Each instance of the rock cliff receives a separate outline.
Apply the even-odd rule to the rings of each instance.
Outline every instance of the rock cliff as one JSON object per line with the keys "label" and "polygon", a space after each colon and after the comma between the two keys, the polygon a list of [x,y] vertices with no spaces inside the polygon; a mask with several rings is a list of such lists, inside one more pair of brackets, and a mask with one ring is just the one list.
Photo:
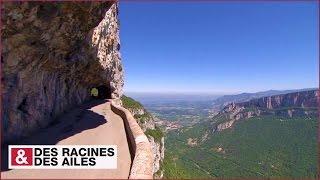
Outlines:
{"label": "rock cliff", "polygon": [[264,97],[258,99],[254,99],[246,102],[236,104],[239,106],[247,108],[250,107],[255,107],[267,109],[288,108],[296,107],[299,108],[304,108],[317,107],[317,98],[319,94],[318,90],[313,90],[309,91],[305,91],[292,93],[285,94],[283,95],[279,95]]}
{"label": "rock cliff", "polygon": [[89,99],[91,87],[103,86],[105,91],[111,98],[118,98],[122,95],[123,79],[123,74],[119,50],[120,48],[119,33],[118,10],[117,4],[112,2],[5,2],[2,5],[2,54],[1,58],[2,76],[2,116],[3,138],[4,142],[13,141],[30,134],[38,129],[48,126],[54,119],[65,111]]}
{"label": "rock cliff", "polygon": [[213,131],[221,131],[228,128],[232,127],[235,121],[248,118],[264,115],[271,115],[288,117],[305,116],[314,116],[318,115],[318,106],[319,90],[312,90],[306,91],[291,93],[286,94],[282,95],[269,96],[251,100],[246,102],[235,103],[231,103],[224,107],[222,111],[217,116],[224,116],[225,120],[224,122],[220,123],[215,127]]}
{"label": "rock cliff", "polygon": [[154,178],[162,178],[164,173],[162,168],[161,165],[164,158],[164,138],[162,130],[160,128],[156,127],[155,122],[153,117],[150,113],[146,111],[142,104],[129,97],[125,96],[122,96],[121,100],[124,107],[130,111],[140,126],[141,128],[147,136],[151,145],[154,158],[153,168]]}

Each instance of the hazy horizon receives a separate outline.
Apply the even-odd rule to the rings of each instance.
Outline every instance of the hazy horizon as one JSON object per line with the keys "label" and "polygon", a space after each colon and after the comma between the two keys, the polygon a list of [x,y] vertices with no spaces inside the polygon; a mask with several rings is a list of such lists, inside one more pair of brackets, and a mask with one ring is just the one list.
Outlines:
{"label": "hazy horizon", "polygon": [[157,104],[165,102],[167,103],[187,101],[192,102],[206,102],[215,100],[220,97],[222,97],[226,95],[239,95],[247,93],[253,93],[251,94],[259,93],[263,93],[271,91],[279,91],[279,94],[283,94],[290,93],[285,91],[301,91],[313,89],[319,89],[317,88],[304,88],[302,89],[296,89],[274,90],[270,90],[254,92],[229,93],[218,94],[216,93],[198,93],[192,92],[194,93],[172,92],[124,92],[124,95],[128,96],[135,99],[144,104],[147,103],[155,103]]}
{"label": "hazy horizon", "polygon": [[183,95],[232,95],[246,93],[255,93],[269,91],[282,91],[293,90],[318,89],[318,87],[305,87],[307,88],[303,88],[285,89],[268,89],[260,91],[253,91],[235,92],[204,92],[198,91],[200,92],[188,92],[170,91],[152,91],[154,92],[148,91],[124,91],[124,94],[144,94],[148,95],[157,94],[166,95],[164,94],[172,95],[176,94]]}

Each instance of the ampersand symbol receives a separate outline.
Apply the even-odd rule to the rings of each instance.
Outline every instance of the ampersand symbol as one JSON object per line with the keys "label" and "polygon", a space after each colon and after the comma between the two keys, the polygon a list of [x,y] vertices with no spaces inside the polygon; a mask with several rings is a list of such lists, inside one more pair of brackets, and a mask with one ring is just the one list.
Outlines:
{"label": "ampersand symbol", "polygon": [[17,151],[17,155],[16,159],[15,159],[17,164],[28,164],[27,157],[24,157],[25,153],[25,151],[21,149]]}

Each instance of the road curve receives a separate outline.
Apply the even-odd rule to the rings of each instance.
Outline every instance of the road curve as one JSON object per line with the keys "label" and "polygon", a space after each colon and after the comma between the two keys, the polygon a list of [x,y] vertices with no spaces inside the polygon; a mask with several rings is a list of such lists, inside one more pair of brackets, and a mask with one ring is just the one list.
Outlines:
{"label": "road curve", "polygon": [[50,169],[40,170],[10,170],[6,169],[7,165],[7,149],[2,148],[2,166],[1,179],[52,179],[127,179],[130,173],[131,159],[123,121],[120,116],[113,113],[110,107],[110,102],[103,100],[96,100],[78,107],[58,118],[52,126],[42,130],[19,144],[34,144],[39,145],[43,144],[47,145],[51,144],[66,145],[118,145],[118,156],[117,169],[113,170],[106,169],[104,170],[99,169],[63,170],[54,170]]}

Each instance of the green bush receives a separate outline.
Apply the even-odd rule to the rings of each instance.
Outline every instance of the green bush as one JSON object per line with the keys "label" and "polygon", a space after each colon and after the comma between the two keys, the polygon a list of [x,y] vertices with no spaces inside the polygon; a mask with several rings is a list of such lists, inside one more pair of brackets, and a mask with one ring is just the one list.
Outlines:
{"label": "green bush", "polygon": [[162,174],[160,173],[163,172],[163,162],[161,159],[159,163],[160,165],[159,166],[159,170],[158,171],[154,173],[154,178],[158,177]]}
{"label": "green bush", "polygon": [[156,142],[160,143],[161,141],[161,139],[164,135],[162,131],[159,127],[155,127],[155,129],[147,129],[145,132],[146,135],[149,136],[153,137],[155,141]]}
{"label": "green bush", "polygon": [[134,117],[137,121],[138,122],[141,124],[143,124],[151,119],[153,119],[152,115],[148,112],[146,110],[144,114],[135,114]]}
{"label": "green bush", "polygon": [[123,102],[123,107],[127,109],[133,108],[140,109],[144,109],[141,103],[138,102],[131,98],[124,95],[121,98],[122,104]]}
{"label": "green bush", "polygon": [[139,119],[151,119],[152,117],[152,116],[149,112],[145,111],[145,113],[140,115],[141,114],[136,114],[135,113],[134,118]]}
{"label": "green bush", "polygon": [[121,71],[123,70],[122,65],[120,63],[118,66],[118,70]]}

